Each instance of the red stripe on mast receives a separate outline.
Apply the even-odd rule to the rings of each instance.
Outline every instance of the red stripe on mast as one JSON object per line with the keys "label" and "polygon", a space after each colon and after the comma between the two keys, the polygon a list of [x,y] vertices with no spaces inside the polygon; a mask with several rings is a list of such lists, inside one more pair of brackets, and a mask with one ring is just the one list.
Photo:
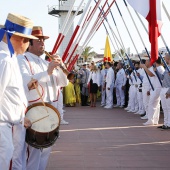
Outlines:
{"label": "red stripe on mast", "polygon": [[69,44],[68,44],[66,49],[64,53],[62,58],[63,62],[65,61],[69,50],[71,46],[78,31],[80,27],[81,26],[77,25],[75,30],[74,31],[74,32],[69,42]]}

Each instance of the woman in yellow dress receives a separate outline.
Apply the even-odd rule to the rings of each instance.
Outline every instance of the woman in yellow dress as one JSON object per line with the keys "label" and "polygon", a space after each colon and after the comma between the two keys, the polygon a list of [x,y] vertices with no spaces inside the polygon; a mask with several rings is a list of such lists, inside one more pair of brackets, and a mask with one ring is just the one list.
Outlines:
{"label": "woman in yellow dress", "polygon": [[64,88],[64,104],[69,107],[70,106],[75,106],[76,104],[76,96],[74,86],[74,79],[73,79],[69,81],[69,84],[65,87]]}

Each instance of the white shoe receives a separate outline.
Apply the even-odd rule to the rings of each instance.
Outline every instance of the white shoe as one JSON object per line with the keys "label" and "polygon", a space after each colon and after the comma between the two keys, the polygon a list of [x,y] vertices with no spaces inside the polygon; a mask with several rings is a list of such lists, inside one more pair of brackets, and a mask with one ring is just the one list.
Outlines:
{"label": "white shoe", "polygon": [[103,107],[106,105],[104,104],[99,105],[102,107]]}
{"label": "white shoe", "polygon": [[108,109],[112,109],[114,107],[106,106],[103,108]]}
{"label": "white shoe", "polygon": [[154,125],[154,123],[150,121],[148,121],[142,124],[145,126],[150,126]]}
{"label": "white shoe", "polygon": [[139,114],[139,111],[138,111],[133,114]]}
{"label": "white shoe", "polygon": [[130,107],[127,107],[123,110],[130,110]]}
{"label": "white shoe", "polygon": [[134,112],[134,110],[131,110],[131,109],[126,112]]}
{"label": "white shoe", "polygon": [[61,120],[60,124],[63,125],[68,125],[70,123],[68,122],[63,119],[64,120]]}
{"label": "white shoe", "polygon": [[63,110],[63,113],[67,112],[65,111],[67,110]]}
{"label": "white shoe", "polygon": [[125,106],[120,105],[119,108],[123,108]]}
{"label": "white shoe", "polygon": [[120,107],[120,105],[115,105],[112,107]]}
{"label": "white shoe", "polygon": [[140,114],[144,114],[146,112],[144,111],[140,111],[139,115]]}
{"label": "white shoe", "polygon": [[146,115],[140,118],[143,120],[147,120],[148,118]]}
{"label": "white shoe", "polygon": [[139,112],[138,111],[138,110],[134,110],[133,113]]}

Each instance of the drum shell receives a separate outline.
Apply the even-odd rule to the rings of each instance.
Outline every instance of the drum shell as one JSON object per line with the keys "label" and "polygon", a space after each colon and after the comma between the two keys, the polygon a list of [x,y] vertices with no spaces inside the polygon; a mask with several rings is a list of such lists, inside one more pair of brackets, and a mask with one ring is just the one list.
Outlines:
{"label": "drum shell", "polygon": [[33,147],[37,148],[38,149],[45,148],[49,147],[53,145],[57,139],[59,135],[59,126],[58,128],[48,133],[45,133],[37,132],[32,129],[27,129],[26,132],[26,142]]}

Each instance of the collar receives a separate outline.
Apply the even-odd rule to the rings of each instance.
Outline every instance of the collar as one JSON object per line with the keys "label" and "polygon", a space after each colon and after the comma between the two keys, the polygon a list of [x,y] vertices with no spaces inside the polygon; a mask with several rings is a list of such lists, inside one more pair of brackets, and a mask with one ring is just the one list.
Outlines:
{"label": "collar", "polygon": [[38,56],[32,53],[28,52],[26,52],[27,55],[31,57],[35,60],[40,61],[42,60],[41,57]]}
{"label": "collar", "polygon": [[7,53],[9,56],[10,54],[10,50],[9,52],[8,46],[5,42],[1,41],[0,44],[0,50],[6,51],[4,52]]}

